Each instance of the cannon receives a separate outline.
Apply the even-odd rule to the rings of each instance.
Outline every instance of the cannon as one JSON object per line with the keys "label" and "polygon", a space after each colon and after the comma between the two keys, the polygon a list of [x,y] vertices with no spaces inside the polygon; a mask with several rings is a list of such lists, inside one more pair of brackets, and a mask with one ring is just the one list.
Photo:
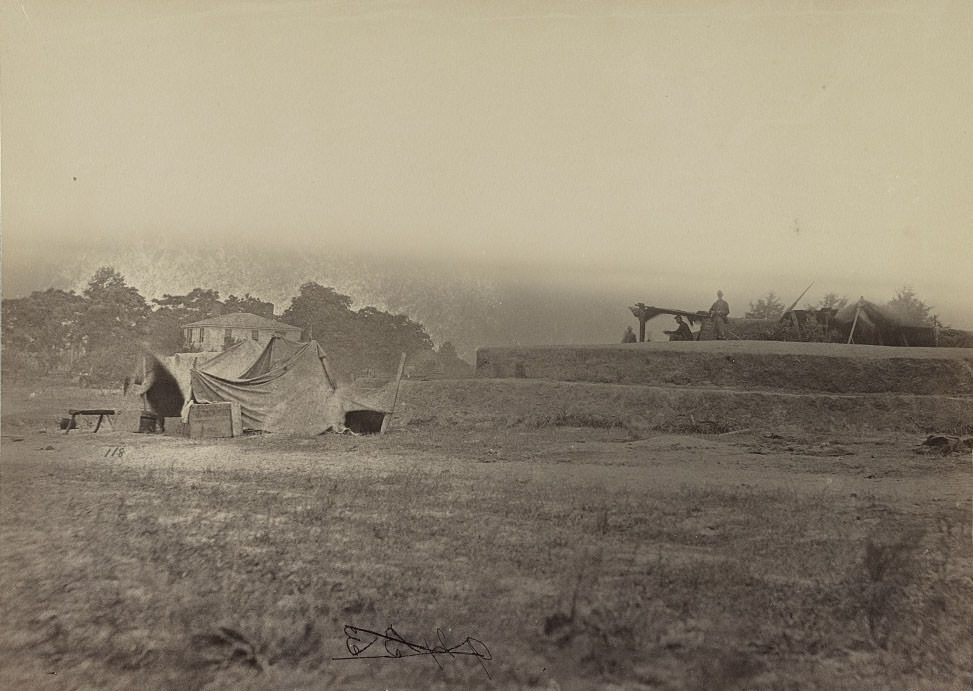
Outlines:
{"label": "cannon", "polygon": [[659,315],[664,314],[675,315],[681,316],[689,320],[691,325],[702,321],[708,317],[707,311],[700,311],[692,312],[684,310],[662,307],[648,306],[641,302],[629,308],[633,314],[639,321],[639,342],[645,342],[645,325],[647,321]]}

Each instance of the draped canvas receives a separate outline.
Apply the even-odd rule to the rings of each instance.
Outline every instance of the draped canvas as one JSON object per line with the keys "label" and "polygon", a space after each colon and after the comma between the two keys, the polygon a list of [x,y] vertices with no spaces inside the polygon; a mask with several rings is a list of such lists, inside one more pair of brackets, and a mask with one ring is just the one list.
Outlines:
{"label": "draped canvas", "polygon": [[267,345],[259,358],[241,377],[218,376],[204,369],[192,369],[191,376],[193,397],[196,403],[234,402],[240,405],[244,427],[260,431],[313,435],[342,426],[343,414],[340,399],[335,394],[334,380],[328,370],[325,353],[316,342],[294,343],[275,338]]}

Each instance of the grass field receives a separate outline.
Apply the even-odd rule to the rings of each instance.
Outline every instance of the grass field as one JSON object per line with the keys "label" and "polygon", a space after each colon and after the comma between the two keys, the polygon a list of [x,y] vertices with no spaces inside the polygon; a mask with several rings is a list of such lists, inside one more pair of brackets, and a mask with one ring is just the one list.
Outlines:
{"label": "grass field", "polygon": [[[385,437],[324,436],[306,440],[269,435],[205,442],[119,431],[55,433],[49,422],[69,406],[121,404],[115,393],[4,386],[0,533],[0,679],[4,688],[302,689],[307,688],[964,689],[973,686],[971,606],[973,602],[969,454],[918,454],[919,430],[840,429],[828,435],[759,425],[731,434],[666,433],[637,424],[581,426],[579,420],[442,421],[407,417]],[[438,654],[349,660],[347,625],[382,633],[392,626],[403,640]],[[417,651],[403,644],[379,641],[368,651]],[[373,635],[355,633],[359,648]]]}

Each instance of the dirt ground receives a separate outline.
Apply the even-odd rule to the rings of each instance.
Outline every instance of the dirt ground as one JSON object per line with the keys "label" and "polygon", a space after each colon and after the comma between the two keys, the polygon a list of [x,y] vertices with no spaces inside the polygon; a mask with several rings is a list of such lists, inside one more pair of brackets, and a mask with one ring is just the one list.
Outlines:
{"label": "dirt ground", "polygon": [[971,453],[917,453],[926,435],[914,429],[802,432],[799,425],[777,431],[761,426],[719,434],[681,434],[628,426],[534,425],[406,420],[386,436],[323,436],[309,440],[272,435],[201,441],[112,430],[58,433],[50,423],[69,406],[121,404],[116,393],[4,386],[0,484],[0,683],[5,688],[271,688],[957,689],[973,687]]}

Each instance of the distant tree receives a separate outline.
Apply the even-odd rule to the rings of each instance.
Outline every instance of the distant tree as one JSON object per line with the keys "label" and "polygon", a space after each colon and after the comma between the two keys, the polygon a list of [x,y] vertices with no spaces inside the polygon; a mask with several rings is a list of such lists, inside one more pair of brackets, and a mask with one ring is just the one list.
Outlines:
{"label": "distant tree", "polygon": [[24,298],[2,300],[2,334],[5,364],[12,363],[10,357],[17,353],[32,358],[38,370],[48,371],[71,359],[79,350],[83,341],[81,322],[86,310],[86,300],[72,291],[49,289],[45,291],[37,291]]}
{"label": "distant tree", "polygon": [[225,313],[250,313],[270,319],[274,319],[274,304],[270,302],[266,302],[254,297],[247,293],[242,299],[231,294],[224,302]]}
{"label": "distant tree", "polygon": [[438,354],[445,357],[449,358],[458,357],[456,349],[454,345],[450,341],[446,340],[441,343],[437,350]]}
{"label": "distant tree", "polygon": [[780,301],[778,297],[771,291],[764,297],[759,299],[756,303],[750,301],[750,309],[744,316],[749,319],[779,319],[784,313],[785,307]]}
{"label": "distant tree", "polygon": [[332,361],[342,369],[349,370],[356,367],[358,359],[356,353],[359,340],[355,322],[355,314],[351,309],[352,298],[337,292],[334,288],[323,286],[315,282],[308,282],[301,286],[299,295],[291,299],[291,303],[280,317],[283,322],[302,327],[306,335],[312,337],[324,347]]}
{"label": "distant tree", "polygon": [[149,316],[146,323],[147,339],[152,348],[160,354],[168,355],[185,350],[187,345],[184,341],[182,326],[196,320],[191,318],[179,317],[174,310],[167,308],[154,310]]}
{"label": "distant tree", "polygon": [[372,368],[381,370],[393,367],[403,351],[408,356],[421,351],[433,351],[433,342],[422,325],[405,315],[395,315],[367,306],[355,313],[356,357],[351,358],[350,362],[355,362],[355,366]]}
{"label": "distant tree", "polygon": [[822,309],[835,310],[839,310],[846,306],[848,302],[848,298],[832,293],[827,293],[818,303],[813,305],[809,304],[805,305],[805,309],[810,310],[818,310]]}
{"label": "distant tree", "polygon": [[282,315],[282,320],[287,323],[312,329],[316,338],[319,333],[324,333],[336,322],[343,322],[350,319],[352,314],[351,305],[352,301],[351,297],[339,293],[333,288],[323,286],[315,282],[309,282],[300,286],[300,295],[291,299],[291,303]]}
{"label": "distant tree", "polygon": [[392,315],[382,313],[387,324],[387,332],[389,336],[389,341],[393,348],[402,352],[410,353],[433,349],[433,341],[426,331],[423,325],[402,314]]}
{"label": "distant tree", "polygon": [[87,302],[85,314],[82,319],[82,329],[90,348],[144,335],[143,328],[151,310],[143,297],[136,288],[127,285],[124,277],[112,267],[102,267],[97,270],[90,280],[83,294]]}
{"label": "distant tree", "polygon": [[933,326],[942,326],[937,315],[931,314],[933,307],[918,298],[912,287],[906,286],[897,292],[896,296],[887,303],[888,308],[906,321]]}
{"label": "distant tree", "polygon": [[294,298],[281,317],[284,322],[302,327],[323,345],[329,356],[342,370],[349,372],[370,369],[387,372],[394,368],[402,351],[409,354],[422,350],[432,350],[433,344],[425,328],[405,315],[393,315],[371,306],[364,307],[357,312],[351,309],[352,299],[331,288],[312,282],[301,286],[300,295]]}
{"label": "distant tree", "polygon": [[442,342],[437,350],[438,359],[444,375],[451,377],[467,377],[471,375],[473,371],[471,365],[461,358],[452,342],[447,340]]}
{"label": "distant tree", "polygon": [[226,310],[224,305],[219,298],[219,291],[212,289],[195,288],[186,295],[176,295],[164,294],[162,298],[153,299],[157,310],[168,310],[179,319],[186,319],[190,321],[197,321],[207,318],[222,315]]}
{"label": "distant tree", "polygon": [[81,366],[86,370],[86,375],[93,383],[107,383],[121,380],[128,373],[138,349],[139,344],[147,334],[147,325],[151,310],[143,297],[136,288],[128,285],[123,276],[112,267],[102,267],[96,271],[83,293],[86,303],[86,308],[80,323],[86,350]]}

